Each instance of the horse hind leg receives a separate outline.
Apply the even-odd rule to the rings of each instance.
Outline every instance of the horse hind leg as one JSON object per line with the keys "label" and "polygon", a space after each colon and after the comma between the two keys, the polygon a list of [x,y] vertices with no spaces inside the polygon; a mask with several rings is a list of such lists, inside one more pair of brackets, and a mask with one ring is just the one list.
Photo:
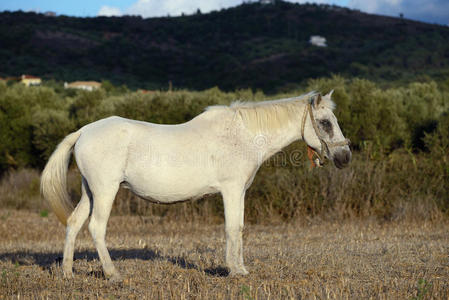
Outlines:
{"label": "horse hind leg", "polygon": [[63,263],[63,268],[64,276],[67,278],[73,277],[72,269],[73,267],[73,263],[74,249],[76,237],[85,222],[88,217],[91,205],[90,204],[91,199],[89,193],[87,183],[83,177],[82,186],[82,193],[80,201],[71,215],[67,221],[66,236],[64,248]]}
{"label": "horse hind leg", "polygon": [[118,281],[122,279],[119,273],[115,268],[113,264],[106,246],[105,239],[107,223],[112,207],[112,205],[119,187],[118,182],[115,188],[109,187],[109,191],[93,191],[93,196],[94,200],[92,213],[89,225],[88,227],[94,241],[106,277],[113,281]]}

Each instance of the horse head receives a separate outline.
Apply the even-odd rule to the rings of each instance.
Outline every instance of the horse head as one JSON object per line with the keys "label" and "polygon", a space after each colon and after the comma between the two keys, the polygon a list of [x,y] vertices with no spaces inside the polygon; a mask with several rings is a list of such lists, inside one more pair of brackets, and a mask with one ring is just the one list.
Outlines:
{"label": "horse head", "polygon": [[342,168],[348,165],[351,159],[352,154],[349,147],[350,141],[345,138],[339,126],[338,121],[333,112],[335,104],[331,99],[332,91],[323,97],[319,94],[312,96],[304,111],[302,129],[302,136],[307,145],[315,151],[318,157],[319,164],[323,164],[325,159],[332,160],[337,168]]}

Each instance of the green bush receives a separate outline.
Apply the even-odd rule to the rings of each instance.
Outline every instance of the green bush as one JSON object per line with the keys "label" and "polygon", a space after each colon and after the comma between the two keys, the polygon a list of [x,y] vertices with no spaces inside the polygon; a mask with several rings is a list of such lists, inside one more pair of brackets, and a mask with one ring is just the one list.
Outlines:
{"label": "green bush", "polygon": [[2,143],[0,150],[0,170],[4,171],[10,167],[41,166],[63,136],[91,122],[112,115],[158,123],[172,124],[185,122],[199,114],[209,105],[222,104],[226,105],[235,100],[254,101],[294,96],[312,90],[317,90],[326,93],[334,89],[333,97],[337,105],[336,116],[345,135],[351,139],[354,149],[359,150],[369,147],[374,155],[390,153],[396,149],[403,148],[415,151],[431,149],[425,145],[424,137],[435,131],[441,117],[449,108],[449,92],[444,84],[441,88],[434,82],[412,83],[404,87],[383,89],[371,81],[356,78],[351,80],[338,76],[310,80],[306,89],[268,97],[261,92],[254,92],[250,89],[231,92],[222,92],[217,87],[201,92],[184,91],[162,92],[157,91],[149,93],[131,92],[124,87],[117,88],[105,81],[105,88],[93,92],[79,91],[69,93],[53,82],[48,86],[28,88],[20,84],[10,86],[0,83],[0,136]]}
{"label": "green bush", "polygon": [[327,92],[334,88],[333,100],[337,103],[336,115],[344,132],[351,140],[356,149],[361,149],[368,144],[374,145],[379,152],[387,153],[395,149],[403,147],[415,150],[423,150],[423,144],[422,139],[426,133],[435,130],[432,126],[442,113],[449,109],[449,92],[441,90],[436,83],[432,81],[424,83],[412,83],[405,87],[382,89],[373,82],[361,79],[348,80],[338,76],[334,76],[330,78],[323,78],[309,81],[309,89]]}
{"label": "green bush", "polygon": [[[263,217],[291,219],[301,215],[318,215],[327,214],[342,217],[375,215],[385,218],[397,218],[413,208],[422,215],[435,211],[445,214],[449,213],[449,195],[446,188],[449,181],[449,90],[446,84],[440,87],[433,81],[415,83],[395,88],[382,88],[375,83],[364,79],[348,79],[338,76],[310,80],[304,89],[268,97],[259,91],[243,90],[224,92],[214,88],[200,92],[183,90],[168,92],[153,91],[149,93],[131,92],[124,88],[116,88],[107,83],[105,88],[93,92],[79,91],[70,92],[59,88],[55,82],[48,86],[28,88],[20,84],[7,85],[0,82],[0,168],[2,175],[13,169],[31,168],[38,169],[43,167],[47,159],[64,136],[91,122],[112,115],[152,122],[168,124],[182,123],[193,118],[210,105],[227,105],[235,100],[254,101],[289,97],[314,90],[326,93],[334,89],[333,99],[337,104],[336,115],[344,134],[352,140],[354,151],[354,161],[348,169],[338,171],[331,167],[311,171],[306,167],[296,167],[269,163],[261,169],[248,193],[246,205],[250,212],[247,217],[253,221]],[[116,212],[167,214],[172,209],[141,203],[127,192],[120,192],[118,198]],[[211,205],[207,200],[191,206],[182,205],[182,210],[185,214],[196,213],[202,215],[209,214],[221,216],[222,212],[221,202],[214,197]],[[281,154],[289,157],[294,149],[303,148],[303,143],[294,143]],[[78,186],[71,188],[71,194],[79,194]],[[5,182],[4,195],[10,184]],[[28,207],[23,202],[19,207]],[[3,178],[13,178],[8,174]]]}
{"label": "green bush", "polygon": [[76,130],[72,119],[69,119],[68,112],[63,110],[46,109],[37,111],[33,114],[33,119],[32,123],[33,129],[33,145],[40,153],[40,158],[46,161],[62,139],[71,132]]}

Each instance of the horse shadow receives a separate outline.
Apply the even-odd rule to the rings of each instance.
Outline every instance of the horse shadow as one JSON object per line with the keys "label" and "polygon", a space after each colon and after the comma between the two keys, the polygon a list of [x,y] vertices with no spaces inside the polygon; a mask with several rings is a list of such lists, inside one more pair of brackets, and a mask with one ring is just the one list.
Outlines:
{"label": "horse shadow", "polygon": [[[164,256],[151,249],[143,248],[145,249],[113,249],[109,250],[110,255],[112,260],[133,260],[138,259],[150,261],[159,260],[163,260],[171,263],[174,265],[184,269],[193,269],[211,276],[218,277],[225,277],[229,275],[229,272],[226,268],[222,267],[209,268],[201,270],[198,266],[182,257],[178,256]],[[36,265],[53,274],[55,266],[60,266],[62,263],[63,257],[61,252],[55,252],[43,253],[28,251],[19,251],[15,252],[0,253],[0,261],[9,261],[17,265]],[[90,250],[81,251],[75,252],[74,261],[79,260],[84,260],[88,261],[98,260],[98,255],[96,251]],[[105,277],[102,271],[91,271],[88,275],[101,278]]]}

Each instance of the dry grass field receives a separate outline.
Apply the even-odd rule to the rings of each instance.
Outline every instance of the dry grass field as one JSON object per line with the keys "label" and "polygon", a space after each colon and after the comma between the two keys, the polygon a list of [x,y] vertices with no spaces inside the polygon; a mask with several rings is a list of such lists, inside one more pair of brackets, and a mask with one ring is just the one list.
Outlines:
{"label": "dry grass field", "polygon": [[109,220],[107,242],[114,262],[124,277],[123,283],[112,283],[105,279],[92,241],[86,228],[79,234],[76,249],[73,280],[63,279],[60,266],[64,237],[64,227],[58,223],[53,215],[45,216],[30,211],[0,210],[0,298],[78,299],[89,298],[116,299],[120,298],[135,299],[317,299],[449,299],[449,224],[425,221],[392,223],[382,223],[375,220],[335,222],[313,220],[294,225],[247,225],[244,233],[245,259],[250,276],[229,278],[224,265],[224,250],[225,242],[223,225],[173,222],[158,218],[131,216],[114,216]]}

